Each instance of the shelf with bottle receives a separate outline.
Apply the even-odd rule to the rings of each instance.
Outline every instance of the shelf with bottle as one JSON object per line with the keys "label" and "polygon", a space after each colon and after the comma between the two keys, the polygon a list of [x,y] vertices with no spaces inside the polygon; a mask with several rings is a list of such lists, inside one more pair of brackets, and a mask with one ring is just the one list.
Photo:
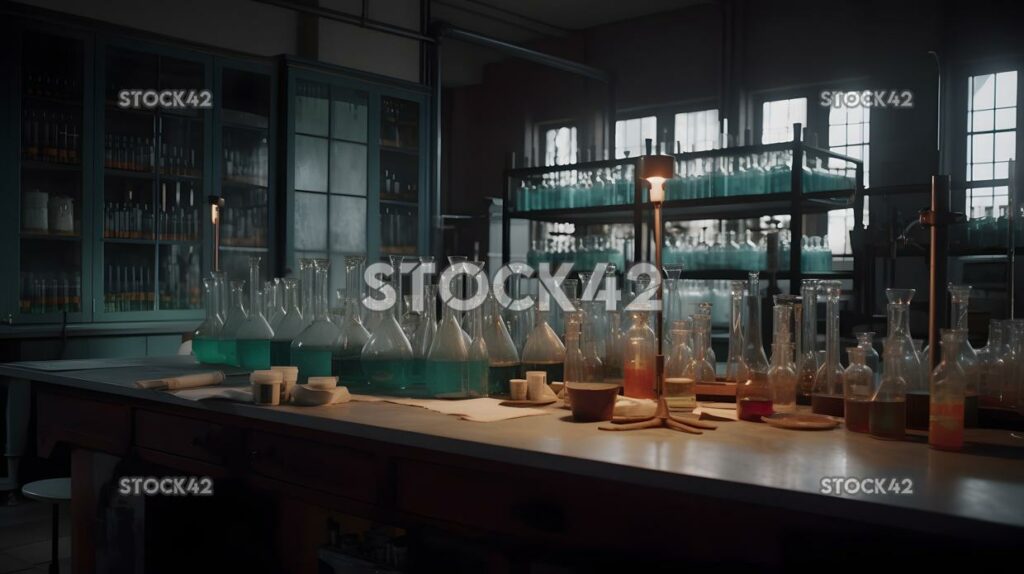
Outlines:
{"label": "shelf with bottle", "polygon": [[21,295],[19,305],[19,309],[22,314],[68,313],[81,312],[81,274],[77,272],[73,273],[59,272],[44,273],[25,272],[21,273]]}
{"label": "shelf with bottle", "polygon": [[632,160],[590,162],[547,168],[524,168],[510,171],[510,211],[517,213],[554,212],[565,210],[575,211],[581,208],[604,208],[614,206],[631,206],[634,202],[634,164]]}
{"label": "shelf with bottle", "polygon": [[239,248],[265,248],[268,243],[269,210],[267,188],[232,187],[222,189],[225,203],[221,216],[221,246]]}
{"label": "shelf with bottle", "polygon": [[[707,234],[707,227],[703,227],[698,235],[686,234],[682,228],[671,228],[671,234],[666,238],[662,256],[664,265],[681,265],[683,270],[710,271],[765,271],[769,269],[768,258],[768,233],[759,230],[747,229],[744,234],[745,238],[741,242],[737,231],[732,231]],[[800,270],[807,273],[829,273],[833,271],[833,259],[827,236],[806,236],[802,237]],[[788,229],[770,232],[777,233],[779,247],[778,270],[788,272],[790,265],[791,237]]]}
{"label": "shelf with bottle", "polygon": [[382,149],[401,150],[417,150],[419,146],[419,102],[386,96],[381,98],[381,130],[379,143]]}
{"label": "shelf with bottle", "polygon": [[25,66],[22,81],[23,97],[41,102],[58,105],[82,106],[82,85],[80,76],[60,73],[45,69],[41,71],[35,66],[30,67]]}
{"label": "shelf with bottle", "polygon": [[124,172],[128,174],[136,174],[146,177],[150,177],[154,171],[156,163],[155,151],[152,138],[148,136],[107,133],[105,137],[104,154],[104,166],[108,173],[117,172]]}
{"label": "shelf with bottle", "polygon": [[23,109],[21,154],[23,161],[49,165],[81,166],[81,135],[82,129],[80,111],[62,111],[56,112],[51,109],[40,108],[26,105]]}
{"label": "shelf with bottle", "polygon": [[415,206],[406,207],[395,205],[382,204],[380,209],[381,225],[380,231],[381,235],[381,252],[395,254],[416,254],[418,245],[418,231],[419,221],[418,210]]}
{"label": "shelf with bottle", "polygon": [[104,251],[104,311],[108,313],[143,311],[153,311],[156,307],[154,283],[155,278],[154,259],[154,251],[150,245],[130,245],[106,244]]}
{"label": "shelf with bottle", "polygon": [[269,148],[266,129],[241,129],[226,127],[223,136],[222,177],[224,184],[266,187],[268,182]]}
{"label": "shelf with bottle", "polygon": [[532,240],[527,255],[527,263],[536,270],[542,262],[555,266],[564,263],[573,263],[576,270],[589,270],[599,263],[614,265],[617,270],[625,270],[627,237],[615,234],[607,235],[602,234],[579,236],[556,234],[548,234],[545,238]]}
{"label": "shelf with bottle", "polygon": [[385,201],[412,203],[418,203],[419,197],[418,183],[419,179],[417,164],[415,160],[409,164],[397,166],[390,164],[391,168],[383,167],[381,177],[380,200]]}
{"label": "shelf with bottle", "polygon": [[174,244],[172,245],[161,245],[159,249],[159,309],[201,309],[201,246],[194,244]]}

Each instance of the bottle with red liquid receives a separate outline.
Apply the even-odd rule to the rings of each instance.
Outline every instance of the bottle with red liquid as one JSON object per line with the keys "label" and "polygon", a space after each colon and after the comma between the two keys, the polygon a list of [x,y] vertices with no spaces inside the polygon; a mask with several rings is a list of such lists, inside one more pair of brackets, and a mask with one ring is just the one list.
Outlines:
{"label": "bottle with red liquid", "polygon": [[747,373],[747,381],[737,385],[737,414],[739,419],[754,422],[761,422],[761,416],[769,416],[773,413],[771,393],[768,378],[769,364],[762,345],[761,328],[761,303],[757,273],[749,273],[748,290],[745,296],[745,307],[747,311],[747,322],[743,338],[743,360]]}
{"label": "bottle with red liquid", "polygon": [[933,448],[941,450],[959,450],[963,447],[964,435],[964,419],[966,384],[966,378],[963,370],[958,362],[958,355],[967,333],[960,329],[945,329],[941,331],[942,349],[942,359],[931,375],[929,413],[929,445]]}
{"label": "bottle with red liquid", "polygon": [[866,363],[866,349],[861,346],[847,348],[849,364],[843,374],[844,408],[846,427],[848,431],[865,433],[869,432],[869,416],[871,400],[874,393],[873,373]]}
{"label": "bottle with red liquid", "polygon": [[631,326],[625,335],[623,347],[623,374],[624,380],[623,391],[626,396],[637,398],[656,399],[656,365],[657,343],[654,332],[646,321],[646,312],[632,312],[631,317]]}

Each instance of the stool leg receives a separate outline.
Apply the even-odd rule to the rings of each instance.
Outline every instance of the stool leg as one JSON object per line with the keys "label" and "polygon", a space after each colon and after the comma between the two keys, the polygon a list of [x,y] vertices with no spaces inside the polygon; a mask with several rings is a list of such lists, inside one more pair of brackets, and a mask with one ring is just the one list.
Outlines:
{"label": "stool leg", "polygon": [[49,568],[49,574],[59,574],[59,504],[52,504],[52,535],[51,562]]}

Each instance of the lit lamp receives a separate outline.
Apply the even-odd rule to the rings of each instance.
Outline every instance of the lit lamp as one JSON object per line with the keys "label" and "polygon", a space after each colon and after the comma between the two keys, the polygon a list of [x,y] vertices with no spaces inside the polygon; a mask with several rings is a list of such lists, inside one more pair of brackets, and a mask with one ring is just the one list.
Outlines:
{"label": "lit lamp", "polygon": [[219,263],[220,228],[221,220],[221,212],[225,203],[223,197],[212,195],[208,197],[208,202],[210,206],[210,212],[211,222],[213,226],[213,266],[212,270],[216,272],[220,270]]}

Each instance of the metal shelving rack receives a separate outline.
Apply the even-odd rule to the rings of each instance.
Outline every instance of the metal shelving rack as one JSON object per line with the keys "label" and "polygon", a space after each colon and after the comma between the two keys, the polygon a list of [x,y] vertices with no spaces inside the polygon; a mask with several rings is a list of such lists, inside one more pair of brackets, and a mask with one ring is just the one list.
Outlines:
{"label": "metal shelving rack", "polygon": [[[652,235],[649,215],[653,205],[645,201],[644,186],[636,168],[639,158],[596,161],[549,167],[512,168],[505,171],[502,231],[502,259],[505,264],[510,260],[510,231],[513,218],[539,222],[572,222],[578,224],[633,224],[634,238],[647,238],[634,241],[634,261],[648,260],[647,254]],[[721,159],[773,152],[791,152],[790,190],[776,193],[740,194],[694,199],[671,199],[662,203],[665,222],[702,219],[738,219],[787,214],[791,216],[790,230],[793,238],[799,238],[803,235],[803,215],[854,207],[854,233],[863,229],[863,161],[809,145],[801,140],[802,126],[795,123],[793,141],[773,144],[751,145],[695,152],[673,154],[677,163],[706,158]],[[633,203],[606,206],[531,210],[522,210],[516,204],[515,183],[526,179],[569,171],[588,171],[620,167],[632,166]],[[853,187],[823,191],[806,191],[802,167],[808,155],[850,163],[855,174]],[[789,270],[769,271],[777,279],[789,280],[790,291],[795,294],[799,292],[801,280],[805,278],[838,279],[852,278],[855,293],[863,283],[862,266],[857,263],[858,253],[854,251],[854,271],[812,272],[801,271],[801,241],[797,239],[791,245]],[[683,270],[682,278],[705,279],[746,278],[746,271],[723,269]]]}

